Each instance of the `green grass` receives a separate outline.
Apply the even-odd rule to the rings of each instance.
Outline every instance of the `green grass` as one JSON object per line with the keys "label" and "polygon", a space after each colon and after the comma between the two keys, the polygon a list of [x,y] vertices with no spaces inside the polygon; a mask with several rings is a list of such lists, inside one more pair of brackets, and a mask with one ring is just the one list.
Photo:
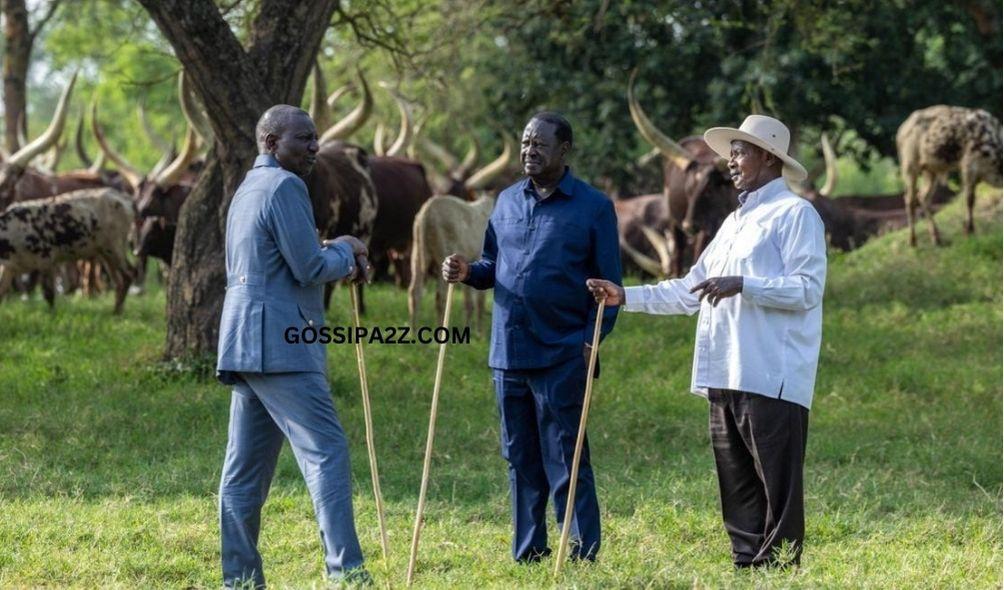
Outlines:
{"label": "green grass", "polygon": [[[604,528],[604,545],[597,565],[567,567],[558,586],[586,588],[764,587],[997,588],[1001,587],[1002,241],[1000,194],[980,195],[978,233],[973,239],[960,236],[962,208],[956,202],[938,215],[950,246],[936,250],[923,239],[919,250],[909,249],[902,232],[885,236],[848,255],[832,255],[825,304],[824,340],[810,430],[806,477],[807,545],[802,568],[792,572],[733,572],[721,520],[707,428],[706,402],[688,393],[695,319],[623,314],[603,350],[604,376],[596,385],[590,429]],[[111,316],[111,300],[60,299],[53,315],[40,299],[0,303],[0,587],[219,587],[216,495],[226,436],[229,391],[216,383],[157,365],[164,332],[163,293],[156,289],[144,297],[128,299],[124,317]],[[511,563],[506,469],[498,453],[498,425],[483,333],[470,345],[449,349],[416,587],[550,588],[552,562],[526,568]],[[336,404],[351,441],[357,524],[369,566],[380,587],[402,587],[418,490],[436,351],[434,346],[370,346],[367,355],[379,458],[390,532],[390,562],[381,559],[370,484],[354,355],[352,346],[330,346],[329,368]],[[310,588],[321,584],[322,556],[308,495],[289,450],[282,455],[265,513],[261,545],[272,587]],[[370,323],[398,326],[406,321],[405,293],[385,287],[369,290]],[[329,321],[347,324],[347,292],[339,291]]]}

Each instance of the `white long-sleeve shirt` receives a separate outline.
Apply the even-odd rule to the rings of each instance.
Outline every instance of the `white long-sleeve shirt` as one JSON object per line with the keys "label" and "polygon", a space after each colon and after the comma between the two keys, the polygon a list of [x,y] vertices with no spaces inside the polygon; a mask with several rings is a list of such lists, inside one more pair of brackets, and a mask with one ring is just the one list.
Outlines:
{"label": "white long-sleeve shirt", "polygon": [[[795,402],[807,408],[811,407],[822,332],[822,301],[826,271],[826,248],[823,222],[809,202],[791,192],[781,177],[756,190],[742,194],[740,207],[725,220],[716,235],[686,276],[652,285],[626,288],[625,311],[655,314],[688,314],[700,311],[696,336],[691,391],[706,397],[708,388],[740,390]],[[706,279],[725,276],[743,276],[742,294],[721,300],[715,308],[689,290]]]}

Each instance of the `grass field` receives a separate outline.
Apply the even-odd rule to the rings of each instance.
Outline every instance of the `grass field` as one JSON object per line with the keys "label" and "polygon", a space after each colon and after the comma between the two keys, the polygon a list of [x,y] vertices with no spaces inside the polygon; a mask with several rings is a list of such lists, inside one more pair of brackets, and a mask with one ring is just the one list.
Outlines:
{"label": "grass field", "polygon": [[[1002,583],[1002,241],[1000,192],[980,195],[977,236],[961,237],[961,207],[957,202],[938,215],[951,246],[934,250],[923,229],[921,249],[911,251],[902,232],[883,237],[848,255],[832,255],[826,295],[824,337],[809,439],[806,477],[807,545],[801,569],[787,572],[733,572],[721,519],[707,428],[706,401],[688,394],[695,319],[622,314],[603,350],[604,376],[597,384],[589,428],[605,532],[599,563],[567,566],[558,586],[572,588],[821,588],[1000,588]],[[110,300],[60,300],[53,315],[40,299],[0,303],[0,587],[219,587],[216,492],[226,437],[229,391],[213,381],[157,364],[164,333],[162,292],[127,300],[125,316],[112,317]],[[553,586],[550,563],[517,567],[508,557],[510,536],[506,470],[498,451],[498,425],[483,335],[449,350],[416,588],[528,588]],[[392,554],[385,564],[380,551],[363,434],[362,408],[352,346],[330,346],[329,369],[335,400],[352,445],[357,526],[377,587],[402,587],[417,496],[436,352],[435,346],[370,346],[366,353]],[[262,550],[271,587],[310,588],[322,585],[322,557],[309,498],[289,449],[284,450],[263,518]],[[406,322],[405,295],[385,286],[369,290],[370,323],[398,326]],[[330,324],[349,324],[345,289],[336,294]]]}

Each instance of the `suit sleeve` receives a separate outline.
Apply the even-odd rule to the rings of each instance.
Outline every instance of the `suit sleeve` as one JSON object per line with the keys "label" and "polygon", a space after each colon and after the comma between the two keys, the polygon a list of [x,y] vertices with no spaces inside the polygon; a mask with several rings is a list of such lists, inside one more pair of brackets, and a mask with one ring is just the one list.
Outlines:
{"label": "suit sleeve", "polygon": [[302,286],[318,285],[345,277],[354,271],[354,258],[350,247],[346,243],[322,248],[317,237],[317,232],[308,194],[304,183],[297,178],[287,177],[281,181],[274,192],[269,196],[264,209],[269,230],[283,258],[288,265],[296,281]]}
{"label": "suit sleeve", "polygon": [[[608,280],[618,285],[622,285],[622,274],[616,214],[612,202],[608,200],[602,205],[590,230],[593,247],[593,254],[589,276]],[[618,306],[609,306],[604,309],[604,315],[601,326],[601,339],[611,332],[614,326],[618,311]],[[593,304],[590,309],[584,335],[584,342],[591,343],[593,329],[596,319],[598,307]]]}
{"label": "suit sleeve", "polygon": [[482,254],[479,260],[471,263],[469,267],[469,275],[464,283],[480,290],[492,288],[495,284],[495,269],[498,252],[498,246],[494,227],[490,218],[485,234]]}
{"label": "suit sleeve", "polygon": [[827,267],[825,233],[824,226],[818,214],[810,204],[797,208],[779,229],[779,247],[783,264],[783,274],[776,276],[743,276],[742,297],[749,302],[763,306],[795,311],[812,309],[822,302]]}

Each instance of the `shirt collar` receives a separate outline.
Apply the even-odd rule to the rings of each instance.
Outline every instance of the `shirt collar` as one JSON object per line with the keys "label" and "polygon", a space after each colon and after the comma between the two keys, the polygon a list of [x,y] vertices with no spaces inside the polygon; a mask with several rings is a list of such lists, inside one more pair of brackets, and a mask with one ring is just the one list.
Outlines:
{"label": "shirt collar", "polygon": [[[560,193],[565,196],[570,197],[574,194],[575,178],[569,166],[565,166],[565,170],[562,177],[557,186],[557,190],[551,195],[552,197]],[[528,176],[524,181],[523,189],[525,196],[532,196],[540,198],[531,179]]]}
{"label": "shirt collar", "polygon": [[779,177],[762,186],[758,189],[741,193],[738,198],[741,210],[749,210],[753,208],[758,204],[767,200],[782,191],[787,189],[786,183],[783,177]]}
{"label": "shirt collar", "polygon": [[262,167],[280,167],[280,165],[274,156],[270,154],[259,154],[255,159],[253,167],[255,168]]}

